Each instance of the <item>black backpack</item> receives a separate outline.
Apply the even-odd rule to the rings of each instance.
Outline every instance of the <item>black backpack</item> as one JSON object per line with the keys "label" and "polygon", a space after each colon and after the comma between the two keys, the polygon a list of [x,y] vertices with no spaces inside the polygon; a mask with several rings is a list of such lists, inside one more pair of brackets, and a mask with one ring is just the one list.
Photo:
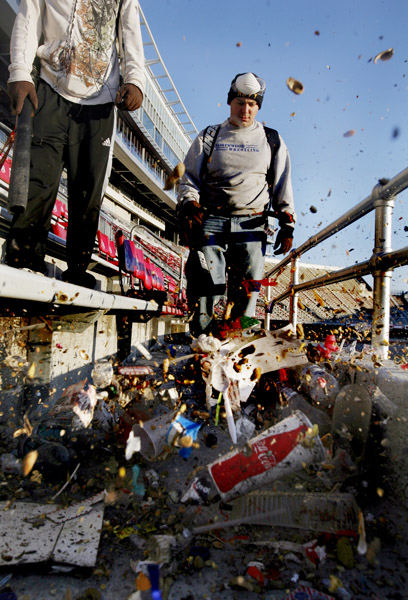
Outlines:
{"label": "black backpack", "polygon": [[[272,189],[275,178],[274,165],[275,156],[279,149],[280,145],[280,140],[278,132],[271,128],[264,126],[265,134],[271,149],[271,163],[266,175],[266,180],[268,184],[270,195],[270,200],[265,209],[266,216],[274,214],[273,199]],[[207,172],[207,166],[213,152],[215,144],[221,125],[210,125],[205,128],[203,136],[203,143],[204,159],[200,171],[200,180],[203,181]]]}

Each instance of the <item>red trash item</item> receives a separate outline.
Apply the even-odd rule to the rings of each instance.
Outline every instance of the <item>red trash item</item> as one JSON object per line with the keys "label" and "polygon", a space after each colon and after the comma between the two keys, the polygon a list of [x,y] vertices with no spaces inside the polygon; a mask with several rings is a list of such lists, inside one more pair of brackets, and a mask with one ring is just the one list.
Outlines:
{"label": "red trash item", "polygon": [[263,586],[265,582],[265,578],[263,573],[262,572],[257,566],[253,565],[252,565],[248,567],[247,571],[247,575],[248,575],[254,579],[262,586]]}
{"label": "red trash item", "polygon": [[333,352],[339,351],[339,347],[337,345],[336,339],[335,335],[327,335],[324,342],[324,347],[329,350]]}
{"label": "red trash item", "polygon": [[306,432],[312,428],[311,422],[301,411],[295,410],[292,415],[277,423],[248,442],[246,451],[242,449],[234,450],[218,459],[208,466],[208,470],[219,494],[226,500],[237,495],[241,495],[297,470],[302,468],[304,464],[323,460],[325,455],[323,447],[319,438],[315,438],[315,444],[308,447],[302,444],[302,438]]}

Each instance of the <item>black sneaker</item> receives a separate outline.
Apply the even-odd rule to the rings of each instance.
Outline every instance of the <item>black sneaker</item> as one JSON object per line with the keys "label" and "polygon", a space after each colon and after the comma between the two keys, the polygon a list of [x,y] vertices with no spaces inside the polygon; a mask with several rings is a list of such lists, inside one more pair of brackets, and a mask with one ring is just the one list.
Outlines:
{"label": "black sneaker", "polygon": [[38,258],[30,259],[22,255],[6,255],[4,259],[4,264],[14,268],[27,270],[35,273],[40,274],[47,276],[48,272],[47,266],[44,260]]}
{"label": "black sneaker", "polygon": [[84,271],[75,271],[68,269],[62,273],[61,277],[63,281],[71,283],[77,285],[92,289],[95,289],[96,283],[96,278],[91,274]]}

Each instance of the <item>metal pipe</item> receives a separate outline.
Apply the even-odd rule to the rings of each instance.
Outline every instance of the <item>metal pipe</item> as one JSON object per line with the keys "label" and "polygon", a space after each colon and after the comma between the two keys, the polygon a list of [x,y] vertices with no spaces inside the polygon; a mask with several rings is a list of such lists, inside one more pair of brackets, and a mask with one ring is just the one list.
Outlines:
{"label": "metal pipe", "polygon": [[298,284],[299,262],[299,258],[293,254],[291,264],[291,293],[289,305],[289,320],[293,327],[296,332],[297,321],[298,317],[298,294],[295,290],[295,286]]}
{"label": "metal pipe", "polygon": [[[270,326],[271,316],[269,311],[265,309],[265,313],[264,326],[266,330],[270,330]],[[270,305],[271,301],[271,294],[272,296],[271,290],[271,286],[267,286],[267,297],[266,295],[267,301],[267,307]]]}
{"label": "metal pipe", "polygon": [[337,270],[320,277],[293,286],[292,290],[288,290],[278,296],[272,301],[268,310],[271,312],[275,303],[279,302],[289,297],[292,291],[299,292],[341,282],[350,279],[370,274],[377,270],[383,271],[408,264],[408,245],[402,249],[379,256],[373,256],[368,260],[343,269]]}
{"label": "metal pipe", "polygon": [[295,254],[300,257],[303,254],[318,244],[367,214],[375,208],[375,201],[380,197],[386,199],[394,196],[404,190],[408,187],[408,167],[390,180],[383,184],[378,184],[370,195],[314,236],[312,236],[299,247],[295,249],[269,272],[267,274],[268,277],[275,273],[288,264],[291,259],[291,255]]}
{"label": "metal pipe", "polygon": [[279,271],[284,269],[288,263],[292,260],[292,256],[296,251],[296,249],[293,249],[289,254],[278,263],[267,273],[266,272],[266,277],[270,277]]}
{"label": "metal pipe", "polygon": [[[381,359],[388,358],[389,335],[390,323],[390,294],[392,271],[385,271],[381,269],[377,269],[373,272],[374,284],[372,329],[371,344]],[[375,246],[373,252],[375,257],[379,257],[391,251],[392,227],[392,216],[394,204],[394,197],[389,197],[385,198],[382,196],[375,200]]]}
{"label": "metal pipe", "polygon": [[33,106],[28,97],[26,97],[21,112],[18,116],[16,124],[15,138],[13,154],[13,158],[8,195],[8,206],[10,211],[17,214],[22,212],[26,209],[28,196],[29,184],[32,129],[32,118]]}

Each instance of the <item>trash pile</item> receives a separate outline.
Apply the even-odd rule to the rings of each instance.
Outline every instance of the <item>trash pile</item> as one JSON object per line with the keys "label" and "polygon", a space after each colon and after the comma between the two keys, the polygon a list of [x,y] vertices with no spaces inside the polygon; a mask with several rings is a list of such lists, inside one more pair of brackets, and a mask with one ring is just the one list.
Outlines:
{"label": "trash pile", "polygon": [[[353,382],[350,356],[355,354],[354,348],[338,346],[334,335],[328,335],[323,343],[310,343],[288,327],[272,332],[250,326],[223,339],[207,336],[153,344],[148,348],[140,343],[125,361],[101,360],[93,364],[92,381],[82,380],[66,388],[57,400],[44,388],[19,386],[18,401],[2,391],[0,481],[1,568],[10,575],[0,580],[0,598],[32,598],[18,569],[24,564],[46,564],[60,580],[79,568],[87,569],[82,577],[70,581],[69,599],[91,598],[197,600],[204,598],[255,598],[314,599],[403,598],[404,574],[396,575],[393,543],[386,552],[393,526],[385,510],[387,447],[387,421],[394,407],[378,389]],[[126,565],[126,576],[117,573],[117,564]]]}

